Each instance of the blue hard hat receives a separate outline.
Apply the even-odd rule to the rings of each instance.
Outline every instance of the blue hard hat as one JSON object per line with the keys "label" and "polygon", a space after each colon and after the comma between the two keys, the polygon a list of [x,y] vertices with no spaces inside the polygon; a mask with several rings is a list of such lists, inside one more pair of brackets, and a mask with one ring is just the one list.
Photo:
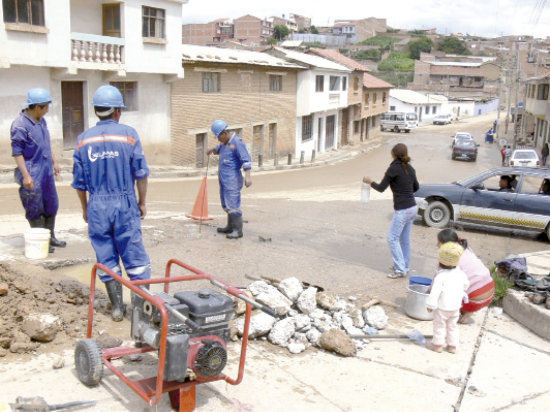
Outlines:
{"label": "blue hard hat", "polygon": [[27,101],[24,105],[24,107],[28,107],[29,105],[40,104],[51,103],[52,101],[49,91],[43,88],[34,88],[27,91]]}
{"label": "blue hard hat", "polygon": [[228,124],[223,120],[215,120],[212,124],[211,129],[214,134],[216,138],[227,128]]}
{"label": "blue hard hat", "polygon": [[103,85],[98,88],[95,93],[93,99],[93,106],[113,108],[125,108],[122,95],[119,90],[115,87],[111,85]]}

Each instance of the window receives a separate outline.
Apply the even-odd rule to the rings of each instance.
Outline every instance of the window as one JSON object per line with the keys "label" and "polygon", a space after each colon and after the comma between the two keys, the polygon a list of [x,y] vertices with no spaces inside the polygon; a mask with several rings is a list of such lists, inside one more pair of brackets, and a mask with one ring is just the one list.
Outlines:
{"label": "window", "polygon": [[147,38],[152,38],[165,39],[165,10],[161,9],[143,6],[142,37]]}
{"label": "window", "polygon": [[210,73],[202,73],[202,91],[205,93],[215,93],[220,91],[220,84],[219,73],[214,72]]}
{"label": "window", "polygon": [[3,0],[3,8],[4,22],[11,23],[15,23],[28,24],[38,26],[44,26],[44,9],[43,0]]}
{"label": "window", "polygon": [[339,91],[340,89],[340,77],[338,76],[330,76],[329,89],[331,91]]}
{"label": "window", "polygon": [[115,87],[119,89],[123,97],[123,101],[126,107],[126,108],[122,110],[129,111],[134,111],[138,110],[137,97],[137,82],[111,82],[110,84]]}
{"label": "window", "polygon": [[425,106],[425,114],[429,114],[429,106]]}
{"label": "window", "polygon": [[107,36],[116,37],[121,37],[120,22],[120,4],[103,4],[103,35]]}
{"label": "window", "polygon": [[[396,106],[390,106],[389,109],[391,111],[395,111],[396,110]],[[416,108],[415,109],[416,111]]]}
{"label": "window", "polygon": [[387,93],[385,92],[383,92],[382,103],[385,103],[387,99]]}
{"label": "window", "polygon": [[354,134],[358,134],[360,131],[360,121],[354,121],[353,124]]}
{"label": "window", "polygon": [[549,90],[549,85],[547,84],[542,84],[538,85],[538,93],[537,100],[548,100]]}
{"label": "window", "polygon": [[377,98],[377,93],[373,93],[373,104],[376,104]]}
{"label": "window", "polygon": [[435,114],[436,112],[436,106],[432,106],[432,114]]}
{"label": "window", "polygon": [[310,116],[303,116],[302,119],[302,142],[304,142],[312,139],[313,133],[313,115],[308,115]]}
{"label": "window", "polygon": [[367,93],[365,95],[365,106],[368,106],[369,104],[369,99],[370,95],[371,94]]}
{"label": "window", "polygon": [[342,77],[342,90],[345,91],[346,91],[347,87],[347,77]]}
{"label": "window", "polygon": [[277,91],[282,91],[282,76],[280,75],[269,75],[269,77],[270,91],[274,91],[279,92]]}
{"label": "window", "polygon": [[525,175],[521,186],[521,193],[526,194],[538,194],[542,186],[542,184],[544,180],[539,177]]}
{"label": "window", "polygon": [[324,76],[322,75],[317,75],[316,78],[316,92],[323,92],[324,90]]}
{"label": "window", "polygon": [[359,87],[359,79],[356,75],[354,78],[353,87],[354,91],[358,91]]}

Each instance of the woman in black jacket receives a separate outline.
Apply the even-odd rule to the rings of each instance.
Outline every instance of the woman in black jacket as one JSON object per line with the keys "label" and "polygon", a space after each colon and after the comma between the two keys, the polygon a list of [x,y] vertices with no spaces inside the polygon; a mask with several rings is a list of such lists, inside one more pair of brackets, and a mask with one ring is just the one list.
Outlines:
{"label": "woman in black jacket", "polygon": [[394,213],[391,226],[387,238],[393,261],[392,271],[388,275],[389,278],[396,278],[405,277],[408,273],[410,269],[410,234],[413,222],[417,214],[418,209],[415,201],[414,194],[418,189],[419,185],[414,168],[409,164],[411,159],[408,155],[407,147],[405,144],[399,143],[392,148],[391,153],[393,160],[386,172],[383,179],[379,184],[373,181],[370,177],[365,176],[362,181],[369,184],[377,191],[382,192],[389,186],[393,193]]}

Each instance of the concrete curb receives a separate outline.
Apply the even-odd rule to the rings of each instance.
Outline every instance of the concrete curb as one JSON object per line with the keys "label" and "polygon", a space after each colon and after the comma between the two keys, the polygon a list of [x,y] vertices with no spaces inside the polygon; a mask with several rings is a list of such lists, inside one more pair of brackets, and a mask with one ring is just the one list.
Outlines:
{"label": "concrete curb", "polygon": [[511,317],[541,337],[550,340],[550,309],[546,309],[544,305],[535,305],[528,301],[528,298],[524,296],[524,292],[517,291],[509,289],[508,292],[503,299],[503,310]]}

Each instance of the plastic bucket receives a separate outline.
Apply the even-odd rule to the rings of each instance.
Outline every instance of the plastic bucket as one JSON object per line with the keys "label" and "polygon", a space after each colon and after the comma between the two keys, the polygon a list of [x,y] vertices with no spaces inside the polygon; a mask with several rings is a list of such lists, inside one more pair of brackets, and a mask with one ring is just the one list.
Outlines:
{"label": "plastic bucket", "polygon": [[30,259],[43,259],[47,257],[49,250],[50,232],[48,229],[40,228],[32,228],[28,229],[24,236],[25,240],[25,256]]}
{"label": "plastic bucket", "polygon": [[432,279],[430,278],[419,276],[410,276],[409,279],[409,284],[412,285],[419,285],[430,286],[432,282]]}
{"label": "plastic bucket", "polygon": [[433,320],[433,314],[427,311],[426,301],[429,295],[427,292],[429,288],[429,285],[424,285],[412,284],[407,287],[408,291],[405,304],[405,312],[409,317],[420,320]]}

